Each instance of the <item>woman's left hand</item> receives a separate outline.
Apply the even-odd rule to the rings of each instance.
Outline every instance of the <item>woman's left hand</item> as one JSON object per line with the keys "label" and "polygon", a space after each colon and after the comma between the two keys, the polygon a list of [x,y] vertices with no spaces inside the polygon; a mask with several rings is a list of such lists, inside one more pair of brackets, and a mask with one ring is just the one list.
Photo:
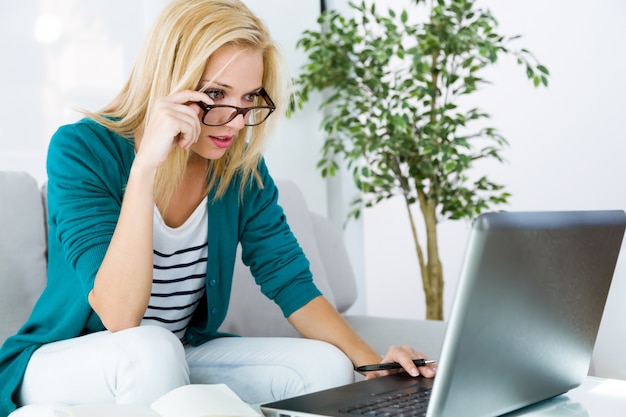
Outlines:
{"label": "woman's left hand", "polygon": [[[427,359],[423,354],[406,345],[402,346],[390,346],[381,362],[382,363],[398,362],[403,367],[406,372],[415,377],[421,375],[425,377],[430,378],[435,376],[436,364],[428,364],[418,368],[413,362],[414,359]],[[380,370],[380,371],[367,372],[366,379],[368,380],[377,377],[391,374],[398,371]]]}

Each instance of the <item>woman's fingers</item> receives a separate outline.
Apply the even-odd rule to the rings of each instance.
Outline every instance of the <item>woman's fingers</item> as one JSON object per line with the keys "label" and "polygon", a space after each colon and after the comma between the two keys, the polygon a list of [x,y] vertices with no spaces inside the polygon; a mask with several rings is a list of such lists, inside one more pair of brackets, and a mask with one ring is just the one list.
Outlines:
{"label": "woman's fingers", "polygon": [[164,162],[175,145],[183,149],[187,149],[198,141],[201,130],[201,124],[199,118],[200,108],[195,102],[200,101],[206,102],[210,100],[206,94],[195,91],[183,91],[156,100],[149,117],[149,119],[140,141],[139,151],[142,157],[148,158],[154,166],[159,166]]}
{"label": "woman's fingers", "polygon": [[[417,367],[413,361],[415,359],[427,359],[422,353],[406,345],[401,346],[393,346],[389,347],[381,363],[395,362],[401,365],[406,372],[413,376],[423,375],[425,377],[434,377],[436,368],[434,364],[426,364],[423,366]],[[371,379],[380,376],[387,375],[394,372],[398,372],[398,370],[383,370],[366,374],[366,379]]]}

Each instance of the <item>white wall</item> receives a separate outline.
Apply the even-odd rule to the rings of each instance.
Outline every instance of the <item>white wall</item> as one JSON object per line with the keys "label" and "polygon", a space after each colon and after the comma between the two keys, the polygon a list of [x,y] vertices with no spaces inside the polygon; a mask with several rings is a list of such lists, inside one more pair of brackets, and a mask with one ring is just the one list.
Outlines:
{"label": "white wall", "polygon": [[[626,30],[623,22],[626,17],[626,3],[620,0],[575,1],[507,0],[483,0],[479,3],[489,8],[500,22],[500,32],[508,35],[521,34],[520,46],[526,46],[551,70],[550,85],[547,89],[534,89],[525,77],[523,69],[510,60],[503,60],[486,75],[494,83],[475,96],[475,104],[492,115],[491,123],[509,140],[510,145],[504,154],[508,161],[506,165],[492,164],[483,170],[492,180],[504,184],[513,195],[508,206],[500,208],[510,210],[589,209],[626,209],[626,169],[623,162],[626,151],[626,140],[623,122],[626,117],[626,108],[623,103],[626,92],[626,56],[622,53]],[[364,223],[365,247],[366,297],[369,314],[398,317],[424,317],[425,311],[416,257],[412,243],[405,210],[400,201],[389,201],[366,212]],[[469,228],[467,221],[443,222],[440,226],[440,248],[446,282],[445,301],[445,317],[449,314]],[[615,288],[624,287],[626,256],[622,256],[616,277]],[[607,308],[618,305],[620,296],[614,290]]]}
{"label": "white wall", "polygon": [[[40,181],[45,180],[45,155],[49,138],[59,125],[76,119],[77,114],[71,110],[72,105],[93,108],[101,107],[123,83],[142,35],[143,2],[116,0],[109,2],[79,2],[75,0],[24,0],[20,1],[3,1],[0,5],[0,53],[2,57],[0,68],[0,89],[2,93],[0,104],[0,168],[7,170],[25,170],[31,173]],[[123,6],[127,13],[118,13]]]}

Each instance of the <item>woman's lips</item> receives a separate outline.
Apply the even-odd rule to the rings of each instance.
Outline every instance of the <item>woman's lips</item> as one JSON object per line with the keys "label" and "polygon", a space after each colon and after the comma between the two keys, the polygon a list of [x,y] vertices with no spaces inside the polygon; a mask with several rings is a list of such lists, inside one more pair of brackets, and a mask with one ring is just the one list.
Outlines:
{"label": "woman's lips", "polygon": [[216,147],[221,148],[228,148],[231,144],[233,140],[234,136],[210,136],[208,137],[212,140]]}

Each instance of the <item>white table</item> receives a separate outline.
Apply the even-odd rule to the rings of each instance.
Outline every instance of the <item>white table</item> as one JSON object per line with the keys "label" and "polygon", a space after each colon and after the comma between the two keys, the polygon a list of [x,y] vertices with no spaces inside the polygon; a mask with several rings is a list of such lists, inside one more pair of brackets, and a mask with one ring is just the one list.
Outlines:
{"label": "white table", "polygon": [[[626,380],[606,379],[588,376],[581,386],[557,397],[506,415],[506,417],[626,417]],[[92,407],[89,417],[105,417],[125,415],[136,417],[153,417],[154,413],[145,407],[108,405],[100,407]],[[17,410],[11,417],[30,417],[51,416],[68,417],[73,416],[66,407],[47,405],[40,406],[28,406]],[[122,411],[128,413],[123,415]]]}
{"label": "white table", "polygon": [[510,414],[505,415],[509,417],[517,416],[530,417],[626,417],[626,381],[622,380],[587,377],[583,384],[563,395],[542,402]]}

